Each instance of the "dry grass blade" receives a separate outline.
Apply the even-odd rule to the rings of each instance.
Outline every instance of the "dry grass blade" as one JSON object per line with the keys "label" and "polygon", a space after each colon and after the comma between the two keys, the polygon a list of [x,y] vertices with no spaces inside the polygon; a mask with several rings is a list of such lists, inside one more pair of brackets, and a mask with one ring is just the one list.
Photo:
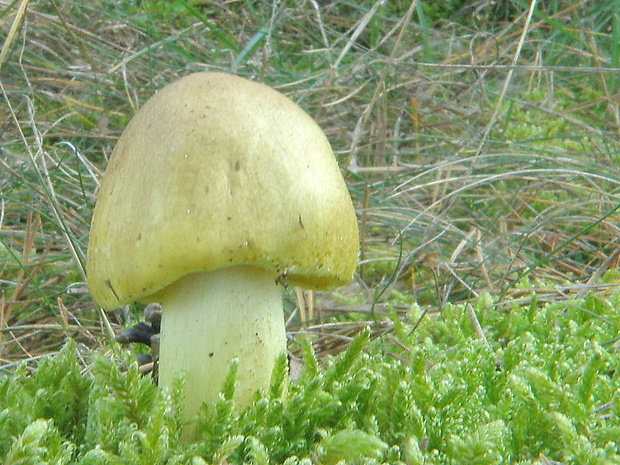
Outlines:
{"label": "dry grass blade", "polygon": [[29,1],[30,0],[22,0],[20,3],[16,13],[1,49],[0,50],[0,70],[5,62],[10,49],[14,42],[19,28],[22,23]]}
{"label": "dry grass blade", "polygon": [[[483,149],[484,144],[486,144],[492,129],[497,122],[503,104],[504,104],[506,95],[510,87],[514,73],[514,69],[509,69],[505,80],[504,81],[492,115],[484,130],[480,144],[476,152],[477,156],[481,154]],[[511,65],[516,66],[520,60],[521,54],[525,40],[529,31],[534,11],[535,11],[537,0],[531,0],[523,28]]]}

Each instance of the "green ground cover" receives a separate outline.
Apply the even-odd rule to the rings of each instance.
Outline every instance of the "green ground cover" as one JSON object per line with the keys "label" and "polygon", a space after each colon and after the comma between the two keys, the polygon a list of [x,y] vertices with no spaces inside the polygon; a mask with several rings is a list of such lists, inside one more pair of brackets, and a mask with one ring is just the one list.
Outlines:
{"label": "green ground cover", "polygon": [[[253,464],[370,463],[439,464],[462,463],[541,463],[548,459],[561,463],[617,463],[620,426],[618,419],[618,353],[611,348],[620,326],[617,295],[607,302],[595,297],[538,305],[533,295],[529,305],[498,309],[487,296],[473,304],[447,306],[442,314],[417,326],[400,320],[381,340],[370,342],[368,329],[359,334],[340,356],[319,363],[307,341],[302,347],[305,364],[297,381],[289,382],[284,358],[274,374],[269,392],[257,393],[254,404],[238,413],[231,399],[234,391],[234,364],[218,402],[201,412],[196,440],[189,444],[179,440],[181,423],[177,412],[183,389],[160,391],[126,357],[124,366],[101,354],[84,360],[73,342],[65,346],[59,355],[44,358],[32,374],[23,366],[13,375],[0,381],[0,455],[7,457],[5,463],[159,464],[164,463],[249,463]],[[484,339],[474,328],[472,314],[485,331]],[[410,320],[418,321],[419,309],[411,309]]]}

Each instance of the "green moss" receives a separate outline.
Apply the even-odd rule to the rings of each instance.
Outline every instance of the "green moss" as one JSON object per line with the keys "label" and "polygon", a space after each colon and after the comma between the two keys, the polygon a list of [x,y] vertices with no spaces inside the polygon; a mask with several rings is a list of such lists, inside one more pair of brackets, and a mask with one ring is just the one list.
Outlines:
{"label": "green moss", "polygon": [[370,341],[368,330],[355,339],[346,352],[320,368],[309,345],[304,345],[305,366],[297,383],[287,380],[284,358],[279,364],[268,392],[256,394],[255,404],[238,413],[232,401],[236,371],[233,365],[218,402],[202,409],[196,441],[181,444],[178,410],[181,389],[178,385],[172,392],[157,389],[126,359],[120,364],[98,354],[85,374],[72,342],[58,355],[44,359],[32,375],[24,367],[12,376],[0,379],[0,455],[9,463],[19,463],[20,457],[54,458],[54,463],[121,463],[125,464],[166,463],[284,463],[288,464],[385,463],[515,463],[544,455],[551,460],[566,463],[613,463],[620,460],[617,368],[620,358],[608,342],[619,334],[620,319],[615,313],[620,297],[613,295],[608,301],[591,295],[581,300],[538,305],[535,299],[525,307],[497,308],[488,295],[470,305],[486,335],[485,343],[474,330],[466,304],[448,306],[440,317],[426,319],[414,332],[408,318],[395,333],[402,343],[385,356],[382,345]]}

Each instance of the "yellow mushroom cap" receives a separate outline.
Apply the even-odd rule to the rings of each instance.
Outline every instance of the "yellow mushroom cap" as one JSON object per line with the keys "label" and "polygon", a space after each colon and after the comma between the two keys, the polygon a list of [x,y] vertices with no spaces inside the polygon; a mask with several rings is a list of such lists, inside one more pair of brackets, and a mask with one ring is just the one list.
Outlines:
{"label": "yellow mushroom cap", "polygon": [[195,73],[169,84],[147,101],[131,120],[116,145],[100,187],[92,221],[87,260],[88,285],[92,296],[102,307],[109,309],[134,301],[147,302],[156,300],[157,293],[185,275],[236,265],[250,265],[273,271],[275,276],[284,276],[289,284],[315,289],[332,288],[349,282],[356,267],[359,248],[357,222],[353,206],[328,140],[313,119],[292,101],[268,86],[226,73]]}

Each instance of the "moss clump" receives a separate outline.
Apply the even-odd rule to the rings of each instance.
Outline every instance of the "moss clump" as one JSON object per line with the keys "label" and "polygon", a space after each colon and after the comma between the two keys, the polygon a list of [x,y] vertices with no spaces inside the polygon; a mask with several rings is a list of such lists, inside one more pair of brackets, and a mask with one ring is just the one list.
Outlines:
{"label": "moss clump", "polygon": [[[344,353],[321,366],[308,343],[303,346],[305,365],[297,382],[288,381],[285,360],[280,360],[268,392],[256,393],[254,405],[237,412],[232,399],[236,376],[234,364],[215,405],[203,406],[194,443],[180,443],[179,407],[182,389],[179,384],[171,392],[157,388],[125,359],[126,370],[108,358],[96,354],[85,374],[74,343],[70,343],[56,356],[45,359],[32,374],[24,366],[13,375],[0,379],[0,456],[8,463],[106,464],[247,463],[257,464],[432,463],[533,463],[540,456],[563,463],[616,463],[620,460],[618,382],[617,368],[620,359],[612,343],[620,327],[620,320],[614,310],[620,302],[616,295],[607,300],[596,297],[539,305],[535,299],[526,307],[497,308],[486,295],[468,309],[466,305],[450,306],[436,319],[427,318],[412,333],[413,323],[402,321],[398,333],[400,350],[387,352],[385,343],[370,342],[369,330],[356,337]],[[471,311],[476,314],[487,339],[482,340],[471,324]]]}

